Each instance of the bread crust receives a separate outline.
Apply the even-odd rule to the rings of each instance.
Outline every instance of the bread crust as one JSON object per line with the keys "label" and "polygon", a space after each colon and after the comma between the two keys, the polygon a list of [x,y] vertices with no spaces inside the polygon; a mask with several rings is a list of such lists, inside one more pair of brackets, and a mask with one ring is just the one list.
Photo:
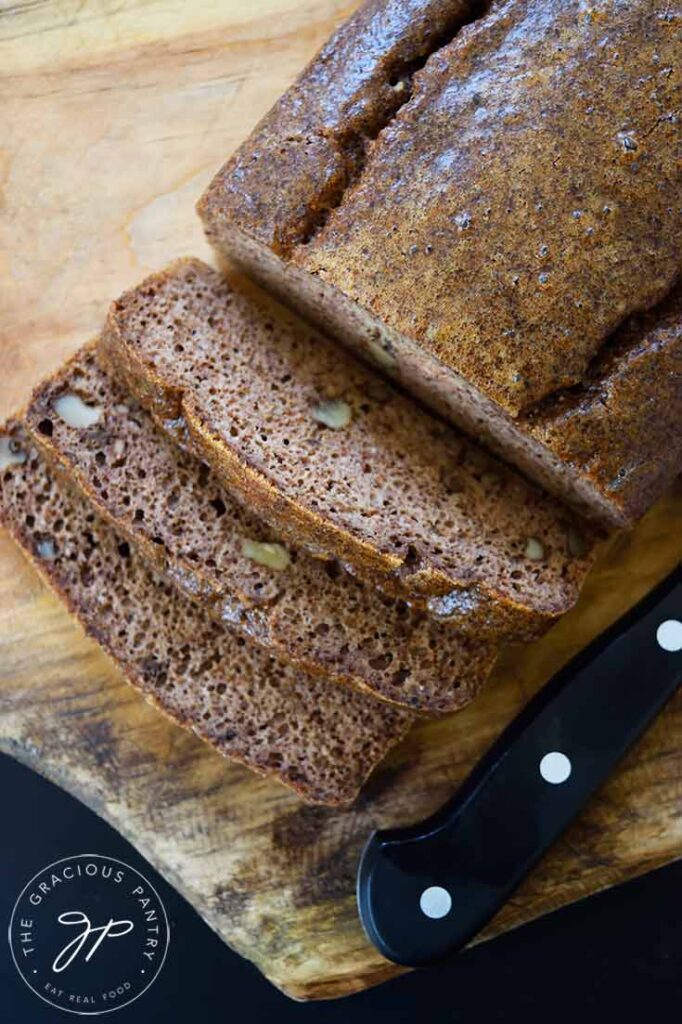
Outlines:
{"label": "bread crust", "polygon": [[311,232],[329,207],[335,204],[351,182],[363,155],[356,142],[374,137],[406,99],[409,75],[482,6],[479,0],[402,0],[398,3],[381,0],[366,0],[339,28],[295,82],[257,126],[248,142],[216,176],[198,204],[198,212],[209,222],[223,217],[227,209],[257,239],[281,255],[291,253]]}
{"label": "bread crust", "polygon": [[[216,176],[197,206],[210,242],[261,282],[365,355],[371,331],[396,339],[394,363],[381,368],[555,493],[608,525],[628,525],[658,499],[682,468],[682,454],[664,442],[682,413],[682,384],[668,375],[670,350],[653,345],[648,359],[629,362],[622,372],[611,362],[609,418],[602,416],[593,372],[613,331],[629,317],[662,302],[680,272],[679,111],[682,95],[676,54],[680,18],[663,3],[605,1],[590,14],[578,0],[514,0],[472,7],[460,23],[475,18],[448,42],[434,33],[429,60],[416,71],[405,65],[411,84],[398,108],[384,109],[381,130],[362,134],[362,160],[330,193],[310,172],[304,137],[348,147],[347,111],[342,98],[353,85],[333,56],[368,44],[374,26],[402,5],[385,0],[371,5],[373,23],[356,14],[347,21]],[[582,389],[583,416],[565,414],[574,389]],[[277,170],[277,202],[268,204],[269,175],[262,168]],[[318,152],[316,166],[331,169],[331,155]],[[374,92],[380,93],[380,59],[375,56]],[[649,412],[658,397],[663,408],[655,425]],[[417,6],[427,20],[434,16],[426,0]]]}

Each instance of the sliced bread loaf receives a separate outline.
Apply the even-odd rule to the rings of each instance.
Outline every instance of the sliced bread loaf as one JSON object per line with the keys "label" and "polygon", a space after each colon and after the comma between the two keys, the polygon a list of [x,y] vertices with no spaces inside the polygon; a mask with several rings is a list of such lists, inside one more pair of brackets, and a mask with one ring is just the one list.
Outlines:
{"label": "sliced bread loaf", "polygon": [[[665,0],[599,0],[505,0],[467,5],[477,20],[455,32],[462,5],[420,0],[372,0],[349,18],[217,175],[198,206],[210,241],[255,278],[380,365],[413,392],[568,500],[608,523],[623,524],[643,513],[682,469],[680,446],[674,459],[664,438],[680,434],[682,321],[677,322],[677,351],[652,344],[646,360],[627,361],[627,390],[612,358],[602,388],[595,388],[594,362],[619,324],[663,299],[681,270],[679,238],[682,227],[680,28],[680,13]],[[586,418],[564,415],[576,387]],[[415,24],[435,29],[421,34],[420,60],[415,62]],[[452,17],[450,34],[438,32],[447,6]],[[346,57],[368,53],[360,68]],[[671,386],[670,359],[674,354],[678,370]]]}
{"label": "sliced bread loaf", "polygon": [[590,562],[590,538],[562,507],[382,381],[372,370],[280,310],[278,315],[247,294],[235,290],[218,274],[197,260],[182,260],[150,278],[113,304],[99,345],[102,357],[167,429],[185,428],[192,444],[233,494],[282,534],[324,558],[338,557],[362,577],[414,600],[426,601],[431,610],[499,636],[533,636],[573,604]]}
{"label": "sliced bread loaf", "polygon": [[86,346],[59,372],[36,389],[24,421],[44,454],[62,467],[88,500],[164,577],[192,599],[203,604],[214,617],[303,668],[371,691],[377,697],[425,712],[438,713],[456,710],[474,697],[493,666],[495,647],[474,637],[463,638],[428,615],[357,581],[336,563],[320,563],[305,552],[281,545],[276,537],[222,488],[207,466],[177,446],[155,426],[151,418],[97,362],[93,346]]}
{"label": "sliced bread loaf", "polygon": [[286,666],[211,621],[171,587],[154,577],[125,541],[96,517],[86,502],[63,489],[16,421],[0,433],[0,519],[88,632],[103,646],[134,686],[176,722],[191,729],[221,753],[261,774],[275,777],[312,802],[334,805],[351,801],[369,772],[405,733],[413,716],[347,687],[333,686]]}

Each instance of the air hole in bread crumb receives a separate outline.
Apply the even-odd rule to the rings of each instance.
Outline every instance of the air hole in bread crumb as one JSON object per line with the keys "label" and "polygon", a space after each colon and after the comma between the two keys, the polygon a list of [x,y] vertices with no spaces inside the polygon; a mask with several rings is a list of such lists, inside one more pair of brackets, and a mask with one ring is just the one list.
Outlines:
{"label": "air hole in bread crumb", "polygon": [[413,545],[409,545],[403,563],[406,568],[414,568],[420,563],[420,557],[418,551]]}
{"label": "air hole in bread crumb", "polygon": [[38,425],[38,429],[43,435],[48,437],[52,437],[53,433],[53,424],[49,417],[40,421]]}
{"label": "air hole in bread crumb", "polygon": [[222,517],[226,512],[226,507],[224,503],[219,497],[210,501],[209,504],[215,509],[217,518]]}
{"label": "air hole in bread crumb", "polygon": [[94,574],[89,566],[83,566],[80,570],[80,580],[83,586],[87,587],[91,585],[95,578]]}
{"label": "air hole in bread crumb", "polygon": [[393,656],[390,652],[373,658],[368,662],[372,668],[378,671],[386,670],[393,660]]}

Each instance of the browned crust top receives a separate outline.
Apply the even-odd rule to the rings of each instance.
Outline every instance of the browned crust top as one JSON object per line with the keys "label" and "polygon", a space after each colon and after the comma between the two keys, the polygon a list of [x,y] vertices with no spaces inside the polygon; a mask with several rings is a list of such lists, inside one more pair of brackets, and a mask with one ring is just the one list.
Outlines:
{"label": "browned crust top", "polygon": [[[503,0],[443,46],[443,31],[431,33],[427,45],[435,52],[415,75],[409,100],[394,110],[383,104],[384,126],[375,141],[368,141],[363,122],[352,122],[354,145],[337,125],[349,123],[347,101],[355,83],[335,61],[353,41],[359,50],[367,43],[373,21],[356,16],[337,34],[215,180],[200,207],[210,235],[230,221],[336,287],[386,323],[411,337],[516,416],[555,391],[577,384],[609,334],[631,313],[648,308],[665,296],[678,272],[682,211],[680,170],[680,15],[661,0],[594,0]],[[362,88],[379,96],[384,69],[380,39]],[[396,23],[397,33],[383,44],[388,55],[410,34],[405,23]],[[370,5],[375,20],[406,6],[388,1]],[[454,5],[415,4],[427,21]],[[324,83],[322,105],[314,93],[317,79]],[[449,31],[473,12],[458,11]],[[292,115],[307,139],[289,129]],[[342,168],[338,139],[352,172]]]}
{"label": "browned crust top", "polygon": [[400,3],[369,0],[344,22],[230,160],[215,176],[197,208],[205,221],[236,219],[245,230],[280,254],[288,253],[308,235],[325,211],[337,202],[356,172],[362,156],[362,140],[374,136],[408,95],[406,78],[415,62],[419,63],[469,16],[476,5],[475,0],[406,0]]}

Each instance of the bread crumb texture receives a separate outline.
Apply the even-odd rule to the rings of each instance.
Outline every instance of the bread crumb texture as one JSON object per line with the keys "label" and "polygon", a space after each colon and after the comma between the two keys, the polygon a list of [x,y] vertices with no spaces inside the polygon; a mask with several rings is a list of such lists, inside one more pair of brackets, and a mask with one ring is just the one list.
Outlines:
{"label": "bread crumb texture", "polygon": [[203,616],[189,601],[151,573],[127,542],[96,517],[89,505],[60,486],[18,423],[9,423],[2,435],[26,458],[2,469],[1,519],[89,633],[107,650],[134,686],[178,723],[191,729],[223,754],[261,774],[275,777],[311,801],[328,805],[352,801],[366,776],[408,729],[412,716],[348,688],[329,684],[288,667]]}

